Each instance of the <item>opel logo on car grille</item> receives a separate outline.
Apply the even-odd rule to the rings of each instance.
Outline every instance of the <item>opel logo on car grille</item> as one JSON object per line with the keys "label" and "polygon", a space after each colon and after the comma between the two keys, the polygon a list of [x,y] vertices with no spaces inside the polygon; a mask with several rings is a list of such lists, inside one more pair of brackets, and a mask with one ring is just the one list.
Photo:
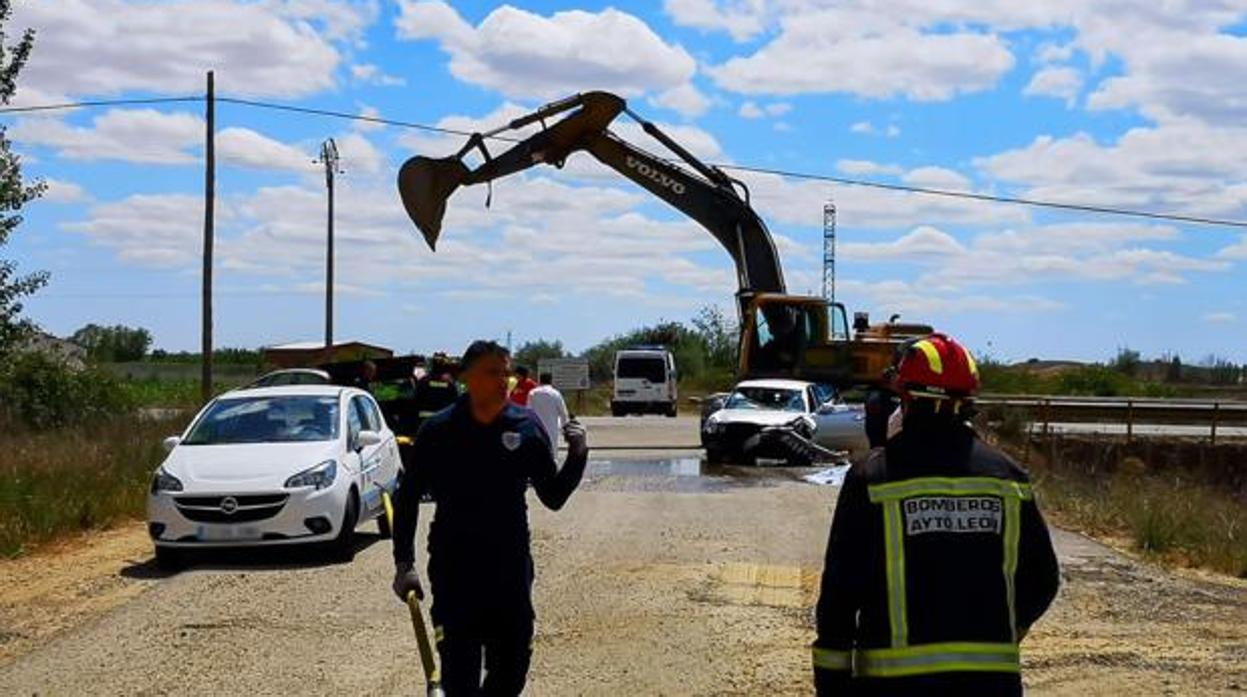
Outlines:
{"label": "opel logo on car grille", "polygon": [[220,510],[227,515],[232,514],[237,510],[239,505],[237,500],[231,496],[225,496],[220,503]]}

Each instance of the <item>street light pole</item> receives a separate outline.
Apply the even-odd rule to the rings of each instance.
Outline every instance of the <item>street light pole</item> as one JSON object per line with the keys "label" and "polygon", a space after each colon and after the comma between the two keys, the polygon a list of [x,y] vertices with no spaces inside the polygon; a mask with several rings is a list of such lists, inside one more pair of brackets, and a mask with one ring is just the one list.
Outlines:
{"label": "street light pole", "polygon": [[334,140],[330,137],[322,145],[320,161],[325,167],[328,206],[327,207],[327,246],[326,269],[325,330],[325,346],[328,350],[333,344],[334,294],[334,191],[335,175],[338,170],[339,154]]}

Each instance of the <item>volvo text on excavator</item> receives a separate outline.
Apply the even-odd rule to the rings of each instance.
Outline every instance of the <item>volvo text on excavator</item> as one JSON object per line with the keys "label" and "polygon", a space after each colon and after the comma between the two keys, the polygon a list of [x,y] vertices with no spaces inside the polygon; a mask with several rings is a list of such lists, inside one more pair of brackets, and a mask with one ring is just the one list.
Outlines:
{"label": "volvo text on excavator", "polygon": [[[460,186],[491,182],[542,163],[561,167],[570,154],[582,150],[698,222],[725,248],[734,261],[738,280],[737,302],[740,320],[740,378],[790,377],[842,386],[879,384],[899,342],[932,330],[920,325],[870,325],[863,314],[856,315],[851,335],[844,306],[819,297],[788,295],[778,254],[767,227],[750,205],[748,187],[719,168],[703,162],[652,123],[638,116],[617,95],[597,91],[583,93],[545,106],[489,132],[473,134],[457,154],[446,158],[412,157],[400,168],[398,187],[405,209],[432,250],[436,248],[448,199]],[[629,143],[607,128],[623,112],[637,121],[643,130],[682,161],[687,168]],[[538,122],[542,129],[494,157],[485,141],[508,131],[517,131]],[[462,160],[476,149],[484,162],[472,170]],[[571,111],[549,126],[548,119]]]}

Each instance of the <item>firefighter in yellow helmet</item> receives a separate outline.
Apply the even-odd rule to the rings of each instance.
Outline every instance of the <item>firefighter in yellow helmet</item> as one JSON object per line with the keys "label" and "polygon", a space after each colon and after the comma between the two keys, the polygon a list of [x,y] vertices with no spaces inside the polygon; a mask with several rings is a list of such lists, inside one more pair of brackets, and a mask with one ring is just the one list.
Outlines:
{"label": "firefighter in yellow helmet", "polygon": [[978,371],[969,351],[945,335],[933,334],[906,347],[894,367],[892,389],[901,397],[900,431],[847,474],[834,514],[816,614],[817,637],[813,645],[814,681],[818,695],[1021,695],[1019,642],[1052,601],[1058,588],[1058,565],[1045,524],[1038,510],[1026,473],[1008,456],[979,440],[967,421],[979,384]]}

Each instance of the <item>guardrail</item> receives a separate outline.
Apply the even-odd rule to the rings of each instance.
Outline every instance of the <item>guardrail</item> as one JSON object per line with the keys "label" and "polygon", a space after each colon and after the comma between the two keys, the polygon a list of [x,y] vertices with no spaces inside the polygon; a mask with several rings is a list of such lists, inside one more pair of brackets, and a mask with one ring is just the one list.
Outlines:
{"label": "guardrail", "polygon": [[1235,401],[1142,398],[1110,398],[1096,397],[985,395],[977,401],[981,410],[996,409],[1023,410],[1032,423],[1044,425],[1045,433],[1053,423],[1112,423],[1125,425],[1127,440],[1133,439],[1135,424],[1208,426],[1211,442],[1216,445],[1217,429],[1222,426],[1247,426],[1247,402]]}

